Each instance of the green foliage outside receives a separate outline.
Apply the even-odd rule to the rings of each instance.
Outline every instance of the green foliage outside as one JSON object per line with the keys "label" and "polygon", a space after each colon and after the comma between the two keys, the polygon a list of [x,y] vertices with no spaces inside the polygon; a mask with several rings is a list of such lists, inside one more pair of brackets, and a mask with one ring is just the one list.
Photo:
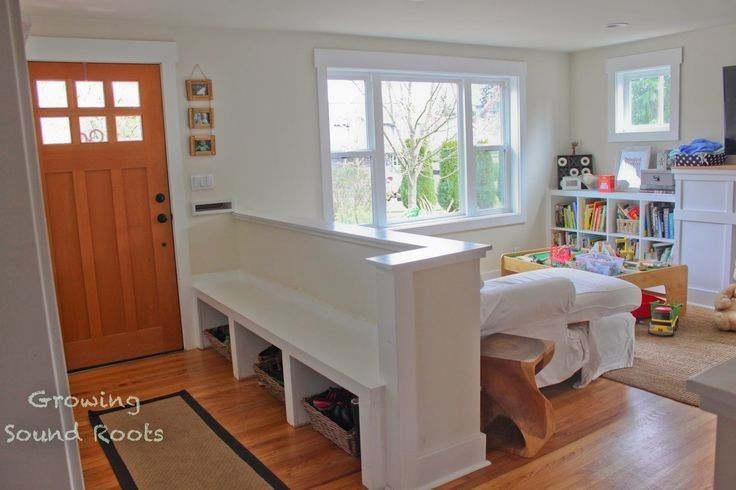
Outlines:
{"label": "green foliage outside", "polygon": [[501,161],[502,152],[496,151],[484,150],[476,153],[476,160],[477,164],[476,169],[477,186],[476,193],[477,207],[480,209],[491,209],[501,207],[503,203],[502,198],[504,183]]}
{"label": "green foliage outside", "polygon": [[[654,76],[635,79],[631,81],[631,121],[633,125],[649,125],[658,123],[659,111],[659,76]],[[670,77],[665,75],[664,86],[664,123],[670,122],[670,106],[669,102],[670,86]]]}
{"label": "green foliage outside", "polygon": [[460,197],[459,188],[458,155],[457,141],[453,139],[444,142],[439,151],[440,165],[440,180],[437,190],[437,201],[442,208],[449,212],[454,212],[459,210]]}
{"label": "green foliage outside", "polygon": [[[417,179],[417,205],[433,205],[437,204],[437,197],[434,180],[432,160],[432,156],[424,144],[419,150],[419,158],[423,161],[422,165],[422,169]],[[408,176],[404,175],[400,184],[399,193],[403,205],[407,208],[410,201],[408,193]],[[409,148],[412,142],[407,140],[404,145]]]}
{"label": "green foliage outside", "polygon": [[338,223],[353,224],[366,224],[372,222],[371,183],[370,167],[360,159],[343,159],[333,162],[332,176],[333,182],[333,203],[335,219]]}

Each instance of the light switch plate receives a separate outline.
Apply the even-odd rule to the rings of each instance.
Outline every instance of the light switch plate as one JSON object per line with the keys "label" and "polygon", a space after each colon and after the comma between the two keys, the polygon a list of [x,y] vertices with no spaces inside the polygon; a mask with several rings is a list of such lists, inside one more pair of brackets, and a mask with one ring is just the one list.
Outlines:
{"label": "light switch plate", "polygon": [[214,187],[214,176],[211,174],[193,174],[190,176],[191,182],[191,190],[194,191],[213,189]]}

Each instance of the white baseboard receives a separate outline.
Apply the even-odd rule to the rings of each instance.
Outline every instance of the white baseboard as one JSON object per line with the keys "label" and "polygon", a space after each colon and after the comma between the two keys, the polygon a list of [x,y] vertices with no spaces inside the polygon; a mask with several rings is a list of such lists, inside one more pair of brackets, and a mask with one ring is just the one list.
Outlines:
{"label": "white baseboard", "polygon": [[702,307],[710,309],[714,309],[714,301],[716,297],[719,293],[719,291],[713,291],[690,287],[688,290],[688,304]]}
{"label": "white baseboard", "polygon": [[491,464],[486,458],[486,437],[484,433],[480,432],[466,440],[445,448],[420,457],[418,463],[419,476],[418,481],[418,488],[423,489],[435,488],[446,483],[478,470]]}

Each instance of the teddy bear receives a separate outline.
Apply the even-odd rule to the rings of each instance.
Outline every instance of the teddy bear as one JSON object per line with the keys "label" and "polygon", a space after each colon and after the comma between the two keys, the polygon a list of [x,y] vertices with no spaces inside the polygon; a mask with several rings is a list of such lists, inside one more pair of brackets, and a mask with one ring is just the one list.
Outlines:
{"label": "teddy bear", "polygon": [[714,318],[716,326],[721,330],[726,331],[736,331],[736,282],[726,287],[716,298],[714,303],[715,307]]}

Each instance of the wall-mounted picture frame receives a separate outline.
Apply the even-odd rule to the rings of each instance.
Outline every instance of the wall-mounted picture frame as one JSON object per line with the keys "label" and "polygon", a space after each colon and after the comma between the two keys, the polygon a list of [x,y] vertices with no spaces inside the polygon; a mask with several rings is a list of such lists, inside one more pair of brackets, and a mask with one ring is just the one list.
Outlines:
{"label": "wall-mounted picture frame", "polygon": [[621,188],[621,190],[632,189],[639,189],[641,185],[641,170],[649,168],[651,157],[651,147],[647,146],[631,147],[620,149],[618,153],[616,181],[617,188]]}
{"label": "wall-mounted picture frame", "polygon": [[188,100],[213,100],[213,94],[212,81],[208,79],[193,79],[191,80],[186,80],[186,92]]}
{"label": "wall-mounted picture frame", "polygon": [[216,140],[214,135],[194,135],[190,137],[190,156],[211,156],[216,155]]}
{"label": "wall-mounted picture frame", "polygon": [[194,129],[208,129],[214,127],[214,109],[210,108],[190,107],[188,110],[188,118],[189,128]]}

